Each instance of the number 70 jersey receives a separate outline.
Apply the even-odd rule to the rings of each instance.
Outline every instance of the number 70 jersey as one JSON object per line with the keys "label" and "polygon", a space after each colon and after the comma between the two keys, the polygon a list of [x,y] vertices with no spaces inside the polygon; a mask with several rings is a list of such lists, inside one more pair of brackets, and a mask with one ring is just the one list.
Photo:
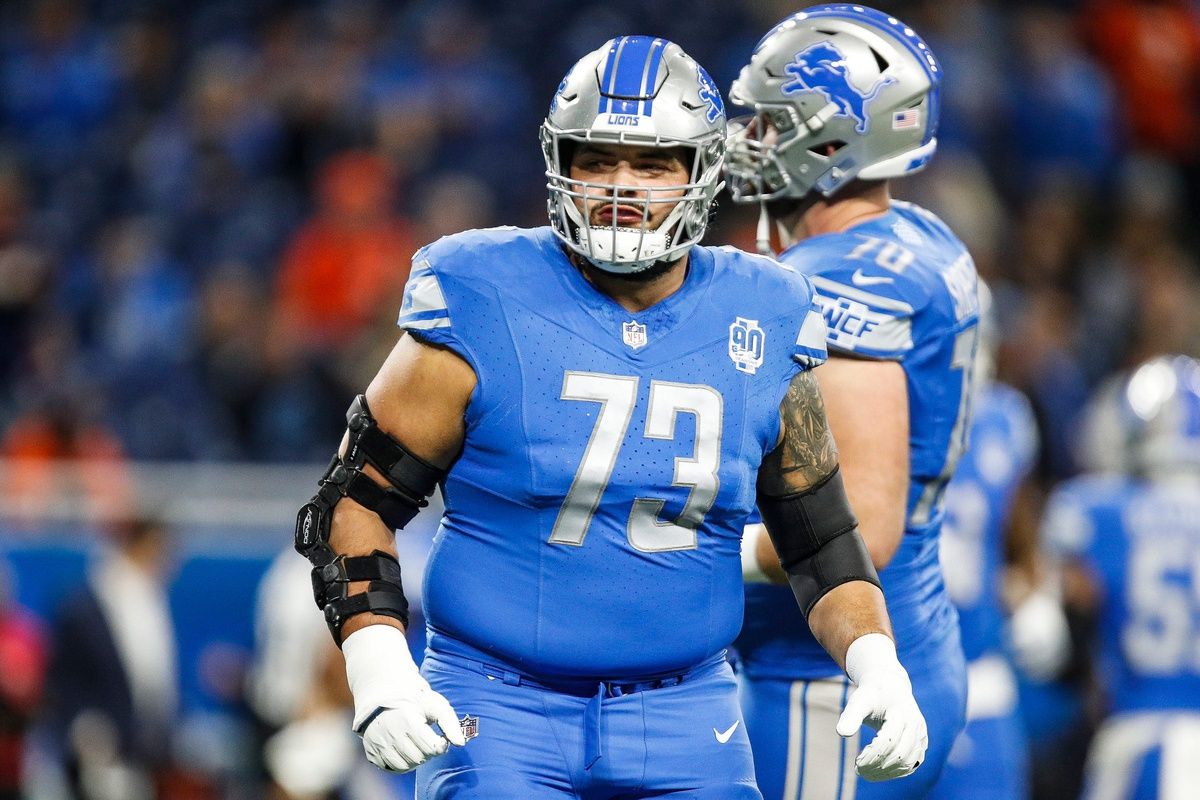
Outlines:
{"label": "number 70 jersey", "polygon": [[467,411],[465,447],[444,482],[446,511],[428,563],[423,592],[432,650],[500,661],[533,675],[623,678],[681,671],[726,648],[741,626],[742,598],[739,545],[743,523],[753,508],[758,465],[779,439],[779,404],[793,376],[825,359],[825,328],[807,279],[773,261],[726,248],[692,248],[685,284],[671,296],[643,312],[630,313],[596,290],[570,262],[549,228],[467,231],[418,251],[400,315],[400,326],[422,341],[450,348],[469,363],[479,379]]}

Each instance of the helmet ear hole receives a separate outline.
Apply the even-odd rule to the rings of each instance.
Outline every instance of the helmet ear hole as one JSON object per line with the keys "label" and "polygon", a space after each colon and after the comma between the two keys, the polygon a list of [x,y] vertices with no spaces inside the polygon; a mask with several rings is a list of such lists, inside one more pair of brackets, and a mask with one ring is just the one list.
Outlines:
{"label": "helmet ear hole", "polygon": [[562,175],[569,175],[575,151],[580,143],[574,140],[562,136],[559,140],[558,168]]}
{"label": "helmet ear hole", "polygon": [[827,158],[831,157],[847,145],[846,141],[834,140],[809,147],[809,151],[819,156]]}

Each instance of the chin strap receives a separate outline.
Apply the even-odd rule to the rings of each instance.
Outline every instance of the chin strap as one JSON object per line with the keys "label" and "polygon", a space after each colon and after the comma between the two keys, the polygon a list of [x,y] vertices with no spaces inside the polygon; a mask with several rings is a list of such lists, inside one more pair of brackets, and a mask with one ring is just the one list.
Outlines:
{"label": "chin strap", "polygon": [[[760,211],[756,231],[756,248],[759,254],[773,257],[779,254],[772,248],[771,233],[771,217],[768,211],[766,200],[759,200]],[[795,243],[790,231],[782,220],[775,219],[775,231],[780,243],[780,252],[789,248]]]}
{"label": "chin strap", "polygon": [[756,248],[759,254],[769,256],[774,256],[775,254],[771,246],[770,218],[767,208],[765,200],[759,200],[759,207],[760,211],[757,224],[756,235]]}
{"label": "chin strap", "polygon": [[776,227],[780,242],[780,252],[789,249],[795,242],[790,231],[782,221],[776,219]]}
{"label": "chin strap", "polygon": [[759,200],[759,207],[760,211],[756,231],[756,249],[760,254],[772,257],[789,248],[796,242],[789,229],[780,218],[775,220],[775,231],[780,243],[780,251],[776,251],[772,248],[771,235],[771,218],[767,206],[767,201]]}

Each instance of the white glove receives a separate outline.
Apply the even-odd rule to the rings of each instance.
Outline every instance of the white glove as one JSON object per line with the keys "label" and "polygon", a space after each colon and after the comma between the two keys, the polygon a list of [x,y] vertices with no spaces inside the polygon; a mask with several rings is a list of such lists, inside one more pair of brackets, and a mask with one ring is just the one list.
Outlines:
{"label": "white glove", "polygon": [[1064,668],[1069,658],[1071,645],[1069,625],[1060,602],[1049,589],[1037,589],[1029,594],[1013,612],[1009,624],[1009,631],[1014,659],[1020,668],[1033,679],[1044,682],[1052,679]]}
{"label": "white glove", "polygon": [[263,756],[269,774],[291,798],[318,798],[326,796],[345,781],[358,761],[356,739],[344,726],[349,714],[340,710],[326,712],[290,723],[270,738],[264,745]]}
{"label": "white glove", "polygon": [[744,527],[741,543],[741,558],[743,579],[744,583],[771,583],[770,579],[763,570],[758,558],[759,539],[767,534],[765,526],[761,523],[749,524]]}
{"label": "white glove", "polygon": [[[419,672],[411,656],[403,633],[393,626],[375,624],[358,630],[345,639],[341,648],[345,658],[348,683],[354,699],[354,730],[361,736],[368,761],[380,768],[397,772],[408,772],[432,758],[444,754],[452,743],[462,747],[466,742],[456,713],[445,698],[433,690]],[[435,723],[443,730],[440,735],[429,723]]]}
{"label": "white glove", "polygon": [[909,677],[897,658],[894,642],[887,636],[876,632],[859,637],[852,642],[846,653],[846,672],[855,686],[835,729],[843,737],[853,736],[864,723],[877,731],[875,738],[856,758],[857,773],[868,781],[877,782],[905,776],[913,772],[924,759],[928,743],[926,722],[913,696]]}

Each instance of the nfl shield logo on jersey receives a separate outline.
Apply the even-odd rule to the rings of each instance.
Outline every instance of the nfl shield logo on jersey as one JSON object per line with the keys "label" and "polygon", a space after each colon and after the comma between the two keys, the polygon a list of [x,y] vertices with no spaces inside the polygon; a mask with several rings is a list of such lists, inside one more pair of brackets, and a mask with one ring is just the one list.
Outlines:
{"label": "nfl shield logo on jersey", "polygon": [[647,344],[647,327],[635,321],[631,321],[622,324],[622,330],[623,342],[632,349],[636,350],[639,349]]}
{"label": "nfl shield logo on jersey", "polygon": [[729,333],[728,354],[737,369],[752,376],[763,363],[764,359],[763,355],[765,338],[765,334],[756,321],[738,317],[730,326]]}

